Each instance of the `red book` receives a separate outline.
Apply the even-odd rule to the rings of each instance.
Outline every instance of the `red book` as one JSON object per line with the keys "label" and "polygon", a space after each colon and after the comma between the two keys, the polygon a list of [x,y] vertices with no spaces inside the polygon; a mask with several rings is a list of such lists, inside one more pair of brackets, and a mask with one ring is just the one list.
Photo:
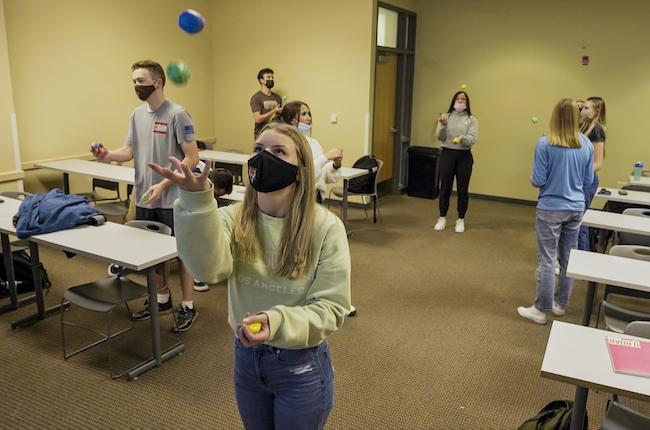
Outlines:
{"label": "red book", "polygon": [[647,377],[650,377],[650,342],[623,338],[617,338],[606,336],[606,340],[608,347],[614,371],[615,372]]}

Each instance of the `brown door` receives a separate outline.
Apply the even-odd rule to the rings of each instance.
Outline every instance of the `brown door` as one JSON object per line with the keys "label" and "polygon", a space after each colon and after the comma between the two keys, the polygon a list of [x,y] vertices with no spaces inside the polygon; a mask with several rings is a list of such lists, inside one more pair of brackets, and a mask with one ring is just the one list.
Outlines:
{"label": "brown door", "polygon": [[374,114],[373,153],[377,159],[382,160],[384,164],[379,174],[378,181],[381,182],[392,178],[393,166],[393,159],[395,128],[395,108],[397,77],[397,55],[385,53],[378,56],[376,67]]}

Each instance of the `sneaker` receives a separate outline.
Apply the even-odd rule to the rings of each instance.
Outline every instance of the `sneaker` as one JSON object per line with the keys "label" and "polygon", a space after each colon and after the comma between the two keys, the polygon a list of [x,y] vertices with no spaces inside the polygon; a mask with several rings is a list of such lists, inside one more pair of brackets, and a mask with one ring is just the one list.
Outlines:
{"label": "sneaker", "polygon": [[444,217],[440,217],[434,227],[434,230],[439,231],[441,231],[445,229],[446,225],[446,218]]}
{"label": "sneaker", "polygon": [[521,316],[526,318],[536,323],[541,325],[546,324],[547,318],[545,313],[539,310],[534,306],[529,307],[517,307],[517,311]]}
{"label": "sneaker", "polygon": [[[150,312],[148,300],[147,300],[143,309],[142,310],[132,314],[133,318],[136,320],[145,320],[150,318],[151,314]],[[159,314],[167,313],[171,311],[172,307],[171,299],[164,303],[158,303]]]}
{"label": "sneaker", "polygon": [[349,317],[353,317],[356,316],[357,312],[356,308],[355,307],[351,305],[351,310],[349,314],[348,315]]}
{"label": "sneaker", "polygon": [[559,261],[556,261],[555,270],[555,275],[558,276],[559,276],[560,272],[560,265]]}
{"label": "sneaker", "polygon": [[552,312],[557,316],[561,316],[565,315],[565,307],[560,305],[560,304],[555,301],[553,301]]}
{"label": "sneaker", "polygon": [[194,282],[194,290],[197,291],[201,292],[206,291],[210,288],[209,287],[206,283],[199,281],[195,279]]}
{"label": "sneaker", "polygon": [[465,231],[464,220],[465,219],[459,219],[456,221],[455,232],[458,233],[462,233]]}
{"label": "sneaker", "polygon": [[122,269],[119,265],[114,264],[110,264],[108,268],[108,272],[109,276],[120,276]]}
{"label": "sneaker", "polygon": [[176,325],[171,329],[175,332],[182,332],[186,331],[190,329],[197,317],[198,313],[195,308],[191,309],[185,306],[180,306],[182,307],[178,310],[178,314],[177,321],[178,325]]}

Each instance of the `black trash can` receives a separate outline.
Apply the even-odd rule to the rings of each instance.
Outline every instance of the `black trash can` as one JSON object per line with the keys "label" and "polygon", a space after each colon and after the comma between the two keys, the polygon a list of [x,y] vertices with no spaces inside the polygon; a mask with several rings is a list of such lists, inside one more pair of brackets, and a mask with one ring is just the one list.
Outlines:
{"label": "black trash can", "polygon": [[438,186],[437,163],[440,152],[440,148],[414,146],[408,148],[408,195],[410,196],[434,199],[438,197]]}

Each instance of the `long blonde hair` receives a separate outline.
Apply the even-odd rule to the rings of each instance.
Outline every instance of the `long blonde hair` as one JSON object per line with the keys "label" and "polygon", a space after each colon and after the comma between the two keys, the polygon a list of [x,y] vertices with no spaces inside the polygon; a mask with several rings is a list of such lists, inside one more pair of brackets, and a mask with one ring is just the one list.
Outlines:
{"label": "long blonde hair", "polygon": [[[315,189],[314,166],[310,146],[304,137],[294,126],[273,122],[268,124],[261,130],[260,135],[266,131],[271,131],[285,135],[291,138],[295,144],[298,160],[298,170],[300,179],[296,185],[289,211],[285,216],[280,244],[277,250],[279,256],[277,265],[273,269],[274,275],[295,279],[306,273],[312,261],[313,253],[313,226],[316,208],[315,203]],[[244,200],[237,210],[236,215],[235,238],[247,256],[251,261],[258,261],[262,254],[257,227],[258,212],[257,192],[248,182]]]}
{"label": "long blonde hair", "polygon": [[586,100],[592,103],[597,112],[595,116],[588,121],[583,122],[580,127],[580,131],[584,134],[588,136],[596,125],[600,125],[606,133],[606,112],[605,103],[603,99],[599,97],[591,97]]}
{"label": "long blonde hair", "polygon": [[548,138],[549,144],[555,146],[571,148],[581,148],[578,126],[579,122],[579,113],[577,103],[569,98],[559,100],[552,113],[547,134]]}

